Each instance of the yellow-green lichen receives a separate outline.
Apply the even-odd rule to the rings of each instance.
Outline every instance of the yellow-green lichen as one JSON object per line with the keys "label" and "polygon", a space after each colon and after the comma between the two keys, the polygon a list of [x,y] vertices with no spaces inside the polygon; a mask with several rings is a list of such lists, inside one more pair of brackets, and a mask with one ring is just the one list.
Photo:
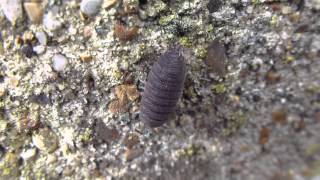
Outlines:
{"label": "yellow-green lichen", "polygon": [[246,117],[243,112],[239,111],[230,115],[230,117],[227,122],[227,127],[223,129],[222,133],[223,133],[224,136],[228,136],[232,134],[237,131],[240,127],[244,125],[246,121]]}
{"label": "yellow-green lichen", "polygon": [[302,175],[308,179],[314,179],[314,177],[316,177],[320,175],[320,161],[314,161],[316,162],[312,162],[310,166],[302,171]]}
{"label": "yellow-green lichen", "polygon": [[0,177],[4,178],[5,179],[9,178],[10,179],[19,177],[20,173],[19,166],[19,159],[17,155],[13,153],[9,152],[5,154],[5,156],[0,163]]}
{"label": "yellow-green lichen", "polygon": [[193,145],[191,145],[186,148],[177,150],[177,152],[178,156],[187,158],[197,155],[201,153],[201,150],[203,150],[203,147],[202,146],[191,144]]}
{"label": "yellow-green lichen", "polygon": [[161,17],[159,20],[159,24],[163,26],[166,25],[168,25],[171,21],[177,17],[177,15],[176,14],[172,14],[170,15]]}
{"label": "yellow-green lichen", "polygon": [[205,58],[207,54],[207,50],[205,48],[201,47],[197,48],[195,50],[195,55],[199,58],[204,59]]}
{"label": "yellow-green lichen", "polygon": [[312,85],[308,85],[305,89],[305,91],[311,93],[311,94],[315,94],[320,92],[320,85],[316,84],[310,84]]}
{"label": "yellow-green lichen", "polygon": [[86,128],[84,132],[80,134],[79,135],[78,137],[80,141],[85,142],[89,142],[90,141],[92,137],[91,138],[92,130],[88,128]]}
{"label": "yellow-green lichen", "polygon": [[279,19],[277,15],[273,15],[271,18],[270,23],[271,26],[276,26],[278,23]]}
{"label": "yellow-green lichen", "polygon": [[212,24],[210,24],[206,26],[206,32],[209,33],[213,32],[214,28]]}
{"label": "yellow-green lichen", "polygon": [[7,127],[8,123],[8,122],[2,118],[1,117],[0,115],[0,133],[6,132],[5,131]]}
{"label": "yellow-green lichen", "polygon": [[211,86],[211,88],[212,92],[217,94],[221,94],[226,92],[226,88],[224,84],[222,83],[220,84],[216,84]]}
{"label": "yellow-green lichen", "polygon": [[118,80],[122,77],[122,73],[120,71],[114,70],[112,73],[112,77],[116,79],[117,80]]}
{"label": "yellow-green lichen", "polygon": [[285,64],[288,64],[294,61],[296,59],[291,55],[287,55],[283,61]]}
{"label": "yellow-green lichen", "polygon": [[320,144],[310,144],[305,150],[305,155],[307,156],[311,156],[315,154],[320,151]]}
{"label": "yellow-green lichen", "polygon": [[191,47],[192,45],[188,37],[184,36],[184,37],[179,38],[179,42],[182,46],[187,47]]}
{"label": "yellow-green lichen", "polygon": [[49,153],[51,153],[55,151],[58,147],[58,138],[56,134],[54,132],[47,128],[42,128],[44,129],[40,129],[38,133],[34,133],[32,137],[32,140],[36,147],[42,151]]}
{"label": "yellow-green lichen", "polygon": [[261,4],[260,3],[260,1],[258,0],[252,0],[252,4],[255,5]]}

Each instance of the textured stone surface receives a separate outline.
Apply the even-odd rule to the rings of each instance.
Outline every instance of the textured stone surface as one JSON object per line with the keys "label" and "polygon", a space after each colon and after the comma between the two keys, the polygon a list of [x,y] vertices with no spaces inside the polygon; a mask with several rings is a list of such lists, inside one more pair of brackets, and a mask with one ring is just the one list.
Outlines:
{"label": "textured stone surface", "polygon": [[[124,0],[107,8],[103,5],[95,16],[81,19],[80,1],[65,1],[45,0],[43,23],[33,25],[25,18],[14,25],[8,21],[5,12],[0,13],[0,167],[1,177],[9,178],[54,179],[142,179],[250,179],[254,180],[287,179],[319,179],[320,150],[319,145],[320,113],[319,9],[317,0],[268,1],[206,0],[149,0],[145,2],[138,0]],[[183,47],[179,52],[186,59],[187,73],[183,94],[169,122],[165,126],[153,130],[147,129],[139,119],[140,95],[144,90],[146,78],[152,65],[173,43]],[[219,57],[216,50],[208,52],[210,44],[217,39],[225,48],[224,72],[220,74],[206,63],[206,58],[209,52],[214,58]],[[29,118],[21,119],[27,111],[30,116],[36,103],[37,127],[29,130],[20,130],[20,126],[28,125]],[[20,50],[24,45],[43,46],[45,51],[27,58]],[[52,58],[59,53],[68,59],[61,72],[54,69]],[[90,53],[92,60],[85,64],[80,58],[83,53]],[[108,112],[111,102],[117,102],[116,113]],[[37,32],[45,32],[46,40],[38,39]],[[132,27],[136,29],[133,34],[127,34]],[[122,25],[115,29],[117,23]]]}

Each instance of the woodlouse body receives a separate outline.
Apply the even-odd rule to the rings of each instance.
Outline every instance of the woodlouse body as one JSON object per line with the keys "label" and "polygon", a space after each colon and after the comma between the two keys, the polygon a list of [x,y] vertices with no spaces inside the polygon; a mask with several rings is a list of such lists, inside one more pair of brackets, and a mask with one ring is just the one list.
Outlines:
{"label": "woodlouse body", "polygon": [[183,57],[178,52],[177,48],[173,48],[161,56],[157,62],[153,65],[149,74],[147,80],[144,91],[142,95],[140,110],[140,119],[144,121],[144,123],[151,127],[156,127],[160,126],[164,123],[169,119],[169,115],[173,112],[178,101],[182,93],[185,78],[186,74],[186,65]]}

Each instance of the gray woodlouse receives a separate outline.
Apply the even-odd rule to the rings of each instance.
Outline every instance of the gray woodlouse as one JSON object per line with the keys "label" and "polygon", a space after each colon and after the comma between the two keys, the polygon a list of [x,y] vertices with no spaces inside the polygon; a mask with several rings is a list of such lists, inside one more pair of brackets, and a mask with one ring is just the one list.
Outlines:
{"label": "gray woodlouse", "polygon": [[179,48],[173,47],[165,53],[161,55],[158,61],[154,63],[148,76],[147,80],[142,97],[140,109],[140,119],[147,125],[152,128],[161,126],[163,124],[168,120],[170,115],[175,109],[175,107],[181,95],[184,86],[184,82],[186,74],[186,66],[184,58],[179,53]]}

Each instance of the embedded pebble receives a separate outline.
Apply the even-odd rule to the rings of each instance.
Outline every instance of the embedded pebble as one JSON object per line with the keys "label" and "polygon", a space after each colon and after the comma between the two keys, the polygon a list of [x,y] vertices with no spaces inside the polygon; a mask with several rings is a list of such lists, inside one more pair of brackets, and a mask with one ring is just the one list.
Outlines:
{"label": "embedded pebble", "polygon": [[124,157],[126,161],[131,161],[136,158],[142,155],[144,151],[142,148],[136,148],[132,149],[127,149],[125,152]]}
{"label": "embedded pebble", "polygon": [[54,154],[50,154],[48,155],[46,160],[47,164],[51,164],[57,161],[57,156]]}
{"label": "embedded pebble", "polygon": [[89,39],[92,35],[91,27],[89,26],[85,26],[83,32],[83,36],[87,39]]}
{"label": "embedded pebble", "polygon": [[120,41],[123,42],[129,41],[135,38],[138,34],[139,29],[138,26],[126,27],[120,23],[118,22],[114,24],[114,33],[115,37],[119,38]]}
{"label": "embedded pebble", "polygon": [[221,76],[225,74],[226,72],[226,64],[225,62],[227,58],[225,53],[225,49],[224,45],[217,40],[213,40],[215,41],[212,41],[208,48],[207,52],[208,52],[206,59],[206,64],[207,64],[209,69]]}
{"label": "embedded pebble", "polygon": [[319,10],[320,8],[320,1],[318,0],[308,0],[310,1],[306,1],[306,4],[310,7],[315,8],[313,9]]}
{"label": "embedded pebble", "polygon": [[21,0],[1,0],[1,8],[4,14],[9,21],[14,25],[18,19],[22,18],[22,11]]}
{"label": "embedded pebble", "polygon": [[118,1],[119,0],[105,0],[103,3],[102,7],[105,9],[109,8],[116,4]]}
{"label": "embedded pebble", "polygon": [[38,46],[33,47],[33,51],[37,54],[39,55],[44,53],[46,49],[45,46],[40,45]]}
{"label": "embedded pebble", "polygon": [[21,154],[21,156],[25,161],[31,159],[36,156],[37,150],[34,148],[26,150],[24,150]]}
{"label": "embedded pebble", "polygon": [[111,102],[108,106],[108,110],[109,112],[114,114],[126,112],[128,110],[129,106],[128,107],[129,103],[128,100],[132,102],[136,100],[140,96],[138,91],[135,85],[120,85],[115,88],[115,94],[117,98]]}
{"label": "embedded pebble", "polygon": [[68,63],[68,62],[65,56],[64,56],[60,54],[56,54],[58,55],[54,55],[52,59],[53,67],[54,70],[59,71],[63,71],[66,67]]}
{"label": "embedded pebble", "polygon": [[45,28],[50,31],[54,31],[59,30],[62,26],[62,22],[60,21],[56,18],[50,13],[48,15],[47,13],[44,17],[43,22]]}
{"label": "embedded pebble", "polygon": [[34,54],[32,45],[28,44],[26,44],[22,46],[21,51],[27,58],[31,58],[33,54]]}
{"label": "embedded pebble", "polygon": [[45,32],[41,31],[37,32],[36,31],[35,35],[41,45],[46,45],[47,43],[47,36]]}
{"label": "embedded pebble", "polygon": [[131,134],[129,135],[128,135],[124,138],[123,143],[128,149],[130,149],[140,142],[139,137],[137,134]]}
{"label": "embedded pebble", "polygon": [[95,128],[96,136],[94,137],[98,140],[101,140],[107,142],[112,142],[117,140],[120,136],[120,135],[116,128],[112,127],[107,127],[102,121],[98,121]]}
{"label": "embedded pebble", "polygon": [[43,128],[45,129],[41,129],[38,133],[33,135],[32,138],[33,143],[39,150],[44,151],[50,153],[54,152],[58,147],[58,137],[52,131],[47,128]]}
{"label": "embedded pebble", "polygon": [[80,3],[80,8],[81,12],[88,16],[92,17],[93,16],[97,14],[101,6],[102,2],[102,0],[82,0],[81,5]]}
{"label": "embedded pebble", "polygon": [[0,85],[0,97],[1,97],[5,94],[6,90],[4,86],[5,85]]}
{"label": "embedded pebble", "polygon": [[35,2],[26,2],[23,4],[26,12],[31,22],[37,24],[41,22],[42,17],[43,13],[43,9],[41,3]]}
{"label": "embedded pebble", "polygon": [[209,4],[208,2],[207,7],[210,13],[213,13],[219,10],[221,7],[223,3],[223,1],[219,0],[209,0]]}
{"label": "embedded pebble", "polygon": [[91,61],[92,59],[92,55],[91,57],[90,53],[82,53],[81,55],[80,53],[80,58],[82,62],[86,62],[87,63]]}
{"label": "embedded pebble", "polygon": [[3,156],[0,162],[0,175],[1,179],[19,179],[20,172],[19,167],[19,156],[16,154],[12,152],[7,152],[4,157]]}

